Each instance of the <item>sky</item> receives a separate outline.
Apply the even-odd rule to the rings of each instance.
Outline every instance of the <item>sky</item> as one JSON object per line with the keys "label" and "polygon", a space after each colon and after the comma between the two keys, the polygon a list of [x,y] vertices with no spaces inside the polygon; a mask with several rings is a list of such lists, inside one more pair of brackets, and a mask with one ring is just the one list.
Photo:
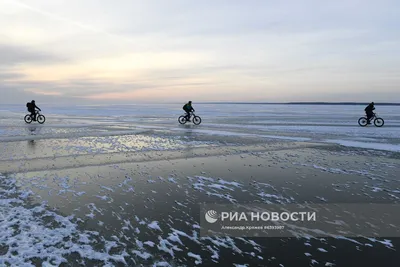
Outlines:
{"label": "sky", "polygon": [[251,101],[279,102],[300,101],[351,101],[400,102],[400,1],[352,0],[323,1],[293,0],[118,0],[0,0],[0,94],[0,103],[24,103],[33,99],[40,103],[125,103],[158,102]]}

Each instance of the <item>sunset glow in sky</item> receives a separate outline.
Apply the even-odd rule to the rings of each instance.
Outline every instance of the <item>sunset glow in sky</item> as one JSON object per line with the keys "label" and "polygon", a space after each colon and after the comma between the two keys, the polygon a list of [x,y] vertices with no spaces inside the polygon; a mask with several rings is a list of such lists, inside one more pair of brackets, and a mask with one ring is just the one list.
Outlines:
{"label": "sunset glow in sky", "polygon": [[57,100],[87,103],[182,102],[189,99],[195,101],[265,101],[269,102],[304,101],[371,101],[400,102],[400,1],[350,0],[329,1],[209,0],[199,1],[185,0],[0,0],[0,103],[19,103],[34,98],[40,102],[49,102]]}

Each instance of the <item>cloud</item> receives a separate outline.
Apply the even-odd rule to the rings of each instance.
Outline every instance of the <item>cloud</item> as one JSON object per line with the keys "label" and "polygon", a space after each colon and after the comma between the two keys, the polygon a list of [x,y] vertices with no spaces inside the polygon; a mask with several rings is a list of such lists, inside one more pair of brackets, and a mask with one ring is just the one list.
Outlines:
{"label": "cloud", "polygon": [[32,88],[28,88],[30,89],[25,89],[25,92],[31,92],[37,95],[46,96],[60,96],[62,95],[61,92],[55,91],[46,91],[38,89]]}
{"label": "cloud", "polygon": [[0,82],[4,82],[3,83],[10,80],[20,79],[25,77],[26,76],[22,73],[13,72],[5,71],[1,71],[1,68],[0,71]]}
{"label": "cloud", "polygon": [[83,103],[85,102],[78,98],[68,97],[61,97],[58,95],[45,94],[32,92],[23,88],[16,86],[12,86],[0,84],[0,91],[1,95],[0,104],[20,104],[23,109],[25,109],[25,103],[34,99],[36,100],[38,104],[48,103],[52,104],[57,103],[63,104],[74,103]]}
{"label": "cloud", "polygon": [[16,65],[28,63],[28,64],[32,64],[32,63],[41,65],[44,64],[59,62],[64,62],[67,60],[62,57],[39,51],[26,47],[18,45],[12,45],[0,43],[0,68],[9,67],[15,67]]}

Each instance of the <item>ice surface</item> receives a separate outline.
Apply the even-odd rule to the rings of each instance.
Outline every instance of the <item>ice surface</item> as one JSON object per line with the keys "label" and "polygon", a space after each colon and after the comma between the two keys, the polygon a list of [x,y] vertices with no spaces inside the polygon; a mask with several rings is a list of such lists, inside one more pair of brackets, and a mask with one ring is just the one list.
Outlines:
{"label": "ice surface", "polygon": [[[24,265],[26,259],[39,258],[48,266],[63,263],[71,253],[77,253],[81,258],[97,260],[101,266],[112,266],[119,263],[125,264],[125,259],[133,259],[138,265],[144,261],[144,266],[175,266],[178,257],[190,266],[213,262],[221,265],[225,255],[251,258],[265,264],[268,251],[254,241],[246,238],[232,238],[219,236],[204,238],[197,236],[200,226],[197,217],[190,214],[199,202],[195,197],[208,202],[235,203],[249,199],[262,203],[293,203],[302,197],[303,190],[301,180],[310,179],[302,170],[311,168],[316,177],[321,173],[340,176],[341,180],[327,184],[335,194],[346,194],[350,188],[357,188],[356,194],[373,198],[380,195],[384,201],[400,199],[400,188],[386,185],[388,175],[379,171],[396,172],[399,166],[392,162],[379,166],[373,163],[352,168],[330,162],[330,157],[302,158],[294,152],[288,151],[281,157],[271,154],[244,153],[237,156],[243,170],[242,177],[235,176],[222,178],[202,171],[203,158],[169,174],[163,173],[161,168],[139,170],[136,162],[130,162],[131,156],[140,156],[142,151],[164,152],[175,151],[185,158],[198,148],[218,149],[229,145],[235,149],[241,145],[256,144],[265,147],[302,142],[324,143],[341,151],[336,144],[349,147],[341,158],[346,159],[353,153],[364,153],[374,149],[375,153],[400,152],[400,107],[376,107],[387,122],[381,129],[371,126],[363,128],[357,125],[357,119],[363,114],[361,106],[342,106],[228,105],[197,105],[196,109],[203,120],[201,125],[179,125],[176,118],[181,114],[180,105],[140,105],[101,107],[78,107],[71,109],[43,105],[43,109],[47,118],[45,125],[26,125],[22,120],[25,109],[13,106],[4,106],[0,112],[0,164],[6,168],[15,161],[29,170],[18,177],[19,186],[13,176],[1,176],[0,199],[0,240],[7,248],[0,247],[0,265]],[[86,169],[71,164],[69,170],[56,170],[70,175],[52,175],[47,169],[52,169],[53,159],[71,159],[84,154],[88,158],[101,154],[111,159],[118,153],[122,153],[128,162],[125,166],[103,162],[98,165],[108,165],[103,169],[97,166],[95,174],[86,173]],[[307,261],[317,264],[313,257],[321,254],[330,256],[335,250],[324,242],[313,239],[312,235],[319,233],[308,229],[293,229],[298,238],[307,239],[300,242],[306,252]],[[265,172],[265,181],[253,181],[251,176],[261,167],[279,166],[282,171],[291,167],[297,180],[282,179],[280,186],[271,182],[273,173]],[[392,240],[366,239],[362,242],[350,238],[335,236],[338,241],[361,247],[383,246],[388,249],[395,249]],[[68,214],[62,215],[41,202],[42,198],[61,206],[78,205]],[[30,172],[28,166],[40,158],[50,163],[43,166],[44,172]],[[312,192],[311,201],[327,203],[333,199],[318,192]],[[150,208],[162,204],[160,211],[169,210],[174,216],[160,216]],[[262,159],[259,166],[251,166],[247,159],[250,155]],[[89,225],[100,232],[82,230],[81,225]],[[333,263],[316,258],[322,265],[334,267]],[[359,183],[351,184],[349,176],[357,176]],[[183,174],[184,169],[198,171],[191,174]],[[251,266],[238,260],[236,266]],[[141,160],[153,160],[147,153]],[[115,229],[111,237],[104,236]],[[139,200],[132,204],[132,199]]]}
{"label": "ice surface", "polygon": [[[355,147],[369,149],[384,150],[389,151],[400,152],[400,145],[387,143],[380,143],[368,142],[370,143],[364,142],[353,141],[343,140],[324,140],[325,142],[332,143],[340,144],[341,145],[351,147]],[[399,135],[400,137],[400,133],[399,131]]]}
{"label": "ice surface", "polygon": [[[155,133],[169,133],[176,136],[186,135],[183,139],[188,144],[193,143],[196,136],[205,136],[209,141],[208,145],[223,137],[234,138],[247,138],[283,141],[314,141],[339,144],[344,146],[384,150],[398,152],[400,143],[400,106],[376,106],[378,115],[385,119],[385,127],[379,128],[374,126],[360,127],[357,123],[358,118],[364,115],[362,106],[296,105],[272,105],[196,104],[196,109],[203,120],[202,124],[198,126],[189,123],[183,126],[178,125],[177,118],[182,112],[180,105],[166,104],[155,104],[151,105],[125,105],[59,107],[48,105],[42,107],[47,119],[44,125],[35,124],[27,125],[22,120],[26,110],[23,106],[9,105],[4,105],[0,113],[0,143],[6,141],[36,141],[46,139],[58,139],[86,137],[100,137],[125,136]],[[122,149],[128,149],[123,144],[117,144]]]}

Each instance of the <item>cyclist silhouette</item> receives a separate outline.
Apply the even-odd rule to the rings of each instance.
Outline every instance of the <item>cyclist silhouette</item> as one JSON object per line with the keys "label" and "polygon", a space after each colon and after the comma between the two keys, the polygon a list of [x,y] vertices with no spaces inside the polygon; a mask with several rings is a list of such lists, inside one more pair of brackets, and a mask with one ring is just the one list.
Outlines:
{"label": "cyclist silhouette", "polygon": [[375,111],[374,102],[371,102],[365,109],[366,114],[367,118],[367,122],[368,120],[367,124],[371,124],[370,119],[371,121],[371,119],[374,115],[374,111],[373,113],[374,109]]}
{"label": "cyclist silhouette", "polygon": [[35,121],[36,121],[36,109],[40,111],[42,110],[37,106],[36,107],[35,100],[30,101],[32,102],[28,102],[27,106],[28,108],[28,112],[32,113],[31,114],[32,119]]}
{"label": "cyclist silhouette", "polygon": [[190,101],[183,106],[183,110],[187,113],[186,115],[187,121],[190,121],[190,118],[191,114],[190,114],[193,110],[193,112],[195,111],[192,106],[192,101]]}

